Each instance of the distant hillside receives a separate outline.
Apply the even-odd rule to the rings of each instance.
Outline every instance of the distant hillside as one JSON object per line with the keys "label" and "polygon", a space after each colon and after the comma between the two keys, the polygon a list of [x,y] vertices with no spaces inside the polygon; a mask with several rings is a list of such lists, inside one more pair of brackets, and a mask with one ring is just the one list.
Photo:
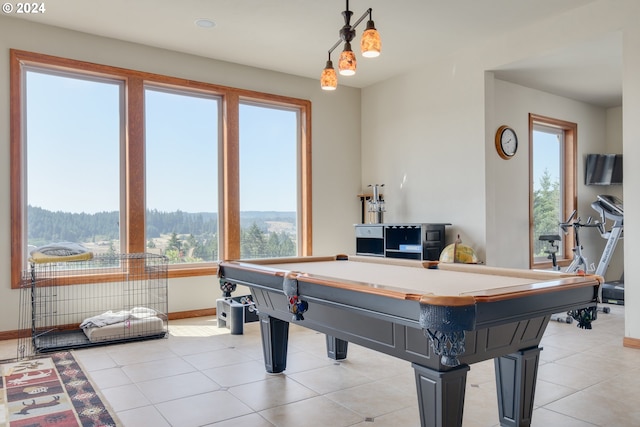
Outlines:
{"label": "distant hillside", "polygon": [[[93,242],[119,240],[119,221],[118,212],[101,212],[93,214],[50,211],[38,207],[28,206],[28,236],[29,244],[39,246],[46,243],[67,241],[74,242]],[[173,234],[200,236],[216,234],[218,227],[218,214],[205,212],[191,213],[181,211],[169,212],[150,210],[147,214],[147,239]],[[241,228],[248,228],[254,224],[265,233],[273,231],[290,233],[295,232],[296,212],[256,211],[241,212]]]}

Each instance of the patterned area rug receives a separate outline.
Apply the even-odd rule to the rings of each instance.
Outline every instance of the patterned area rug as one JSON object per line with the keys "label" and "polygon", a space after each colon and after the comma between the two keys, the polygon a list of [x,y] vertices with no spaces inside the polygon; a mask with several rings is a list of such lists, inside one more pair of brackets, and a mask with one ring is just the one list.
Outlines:
{"label": "patterned area rug", "polygon": [[0,427],[30,427],[43,426],[66,427],[78,426],[89,427],[105,427],[118,425],[107,409],[73,356],[71,352],[58,352],[39,358],[0,365]]}

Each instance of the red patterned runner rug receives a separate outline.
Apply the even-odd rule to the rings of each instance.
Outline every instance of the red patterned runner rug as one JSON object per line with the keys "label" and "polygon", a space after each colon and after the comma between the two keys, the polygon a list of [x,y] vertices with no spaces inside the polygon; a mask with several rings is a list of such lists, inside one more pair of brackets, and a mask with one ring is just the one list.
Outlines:
{"label": "red patterned runner rug", "polygon": [[35,359],[26,360],[0,365],[0,426],[13,427],[34,427],[39,426],[62,427],[106,427],[118,425],[102,401],[71,352],[57,352]]}

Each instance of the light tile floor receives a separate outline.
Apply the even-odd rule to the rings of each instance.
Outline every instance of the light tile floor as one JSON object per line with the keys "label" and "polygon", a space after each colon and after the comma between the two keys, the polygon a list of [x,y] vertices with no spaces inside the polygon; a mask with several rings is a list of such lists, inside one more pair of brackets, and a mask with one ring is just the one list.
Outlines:
{"label": "light tile floor", "polygon": [[[169,324],[170,336],[165,339],[77,350],[75,354],[125,427],[148,426],[286,427],[315,426],[404,427],[419,426],[414,374],[408,363],[350,343],[348,360],[337,362],[325,357],[324,335],[293,325],[290,332],[288,364],[285,374],[271,375],[264,371],[258,322],[246,324],[243,335],[231,335],[227,329],[218,327],[215,317],[175,320]],[[544,337],[532,425],[536,427],[640,426],[640,351],[623,347],[624,307],[611,305],[610,314],[600,313],[593,330],[582,330],[571,324],[551,322]],[[468,375],[464,416],[464,427],[489,427],[498,426],[493,361],[472,365]],[[15,342],[0,342],[0,359],[16,357]]]}

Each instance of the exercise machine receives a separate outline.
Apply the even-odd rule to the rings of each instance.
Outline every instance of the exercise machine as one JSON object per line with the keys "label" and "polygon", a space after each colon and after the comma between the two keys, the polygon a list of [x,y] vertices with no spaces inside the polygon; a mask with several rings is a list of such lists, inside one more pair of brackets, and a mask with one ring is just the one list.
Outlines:
{"label": "exercise machine", "polygon": [[[589,266],[587,259],[583,253],[583,247],[580,241],[580,228],[587,227],[591,228],[596,227],[600,229],[602,225],[598,222],[593,222],[590,216],[585,224],[580,217],[576,218],[576,213],[575,209],[566,221],[559,224],[559,226],[565,235],[568,234],[569,227],[573,228],[574,242],[573,255],[573,259],[571,263],[565,270],[565,272],[572,273],[586,273],[595,270],[595,266]],[[548,242],[549,248],[544,252],[548,254],[547,258],[552,260],[552,269],[556,271],[560,271],[556,254],[560,247],[555,243],[561,241],[561,235],[540,235],[539,240]]]}
{"label": "exercise machine", "polygon": [[579,230],[584,227],[589,228],[598,228],[602,234],[601,227],[603,226],[598,222],[592,222],[592,217],[588,217],[586,223],[582,222],[580,216],[575,220],[576,211],[573,212],[569,219],[565,223],[560,223],[560,227],[565,235],[568,233],[569,226],[573,227],[574,240],[573,259],[569,266],[566,268],[565,272],[572,273],[578,273],[585,274],[594,271],[595,266],[589,266],[586,258],[583,253],[583,247],[580,241],[580,235]]}
{"label": "exercise machine", "polygon": [[[596,274],[604,277],[618,242],[623,237],[624,213],[623,202],[619,198],[609,195],[598,195],[596,201],[591,204],[592,208],[600,214],[602,221],[600,231],[601,236],[607,240],[606,244],[596,270]],[[601,301],[607,303],[624,305],[624,273],[619,281],[605,282],[601,287]],[[606,229],[607,220],[612,222],[610,229]]]}
{"label": "exercise machine", "polygon": [[[594,266],[589,266],[587,259],[583,253],[583,247],[580,241],[580,228],[598,228],[601,235],[606,234],[605,228],[603,222],[593,222],[592,217],[588,217],[587,222],[582,222],[581,218],[576,216],[577,212],[574,210],[566,221],[559,224],[564,234],[568,234],[570,226],[573,230],[574,239],[573,258],[571,263],[564,271],[568,273],[580,273],[585,274],[593,270],[598,271]],[[557,244],[561,239],[560,235],[540,235],[539,240],[548,242],[549,247],[545,252],[552,261],[552,269],[556,271],[560,271],[560,267],[557,263],[557,258],[556,254],[559,248]],[[573,319],[568,313],[559,313],[551,316],[551,320],[567,323],[572,323]],[[601,311],[607,313],[611,310],[607,307],[602,307]],[[610,257],[606,261],[608,265]],[[604,261],[601,259],[600,264]]]}
{"label": "exercise machine", "polygon": [[[569,227],[572,227],[574,236],[573,259],[571,263],[564,272],[575,273],[581,272],[586,273],[588,270],[588,265],[586,257],[582,253],[583,247],[580,242],[579,230],[583,227],[592,227],[591,217],[588,218],[587,223],[583,223],[580,217],[575,218],[578,211],[574,210],[566,221],[559,224],[560,227],[565,235],[568,234]],[[548,242],[549,247],[545,252],[552,261],[552,269],[555,271],[560,271],[560,267],[557,262],[557,254],[559,247],[556,242],[561,242],[561,235],[540,235],[539,240]],[[563,323],[572,323],[573,319],[568,313],[559,313],[551,315],[551,319]]]}
{"label": "exercise machine", "polygon": [[544,252],[548,254],[547,259],[550,259],[552,262],[552,269],[555,271],[560,271],[560,267],[557,263],[557,253],[560,247],[555,243],[561,241],[561,236],[556,234],[557,235],[540,235],[539,238],[540,241],[546,241],[549,246]]}

